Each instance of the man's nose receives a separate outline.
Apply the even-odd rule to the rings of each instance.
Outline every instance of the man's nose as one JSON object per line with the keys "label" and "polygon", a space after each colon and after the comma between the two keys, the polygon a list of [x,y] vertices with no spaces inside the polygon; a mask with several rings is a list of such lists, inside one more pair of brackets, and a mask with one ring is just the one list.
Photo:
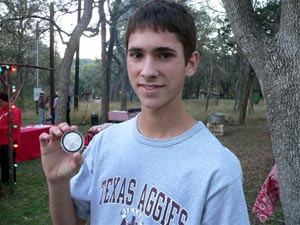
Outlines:
{"label": "man's nose", "polygon": [[159,72],[158,71],[157,64],[153,58],[151,57],[146,57],[142,65],[141,72],[141,76],[145,78],[149,78],[153,77],[158,76]]}

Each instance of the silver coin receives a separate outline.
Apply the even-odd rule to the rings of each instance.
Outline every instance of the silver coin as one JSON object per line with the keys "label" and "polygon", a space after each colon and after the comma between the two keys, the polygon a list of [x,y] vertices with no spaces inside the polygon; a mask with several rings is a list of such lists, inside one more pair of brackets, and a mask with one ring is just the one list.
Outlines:
{"label": "silver coin", "polygon": [[61,145],[64,151],[72,153],[78,152],[79,151],[83,148],[84,144],[84,139],[82,135],[82,134],[77,131],[69,131],[65,133],[64,134],[61,139]]}

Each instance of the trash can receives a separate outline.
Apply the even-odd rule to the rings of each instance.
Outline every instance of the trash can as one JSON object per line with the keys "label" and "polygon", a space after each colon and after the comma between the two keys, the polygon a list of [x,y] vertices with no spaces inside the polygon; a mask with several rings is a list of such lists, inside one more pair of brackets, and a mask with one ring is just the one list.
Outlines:
{"label": "trash can", "polygon": [[210,113],[208,116],[208,122],[211,124],[224,124],[225,116],[223,113],[216,112],[214,113]]}
{"label": "trash can", "polygon": [[93,113],[91,116],[91,124],[92,126],[100,124],[99,123],[99,121],[98,114]]}
{"label": "trash can", "polygon": [[207,126],[210,131],[216,136],[222,136],[224,135],[224,131],[225,115],[222,113],[210,113],[208,116]]}

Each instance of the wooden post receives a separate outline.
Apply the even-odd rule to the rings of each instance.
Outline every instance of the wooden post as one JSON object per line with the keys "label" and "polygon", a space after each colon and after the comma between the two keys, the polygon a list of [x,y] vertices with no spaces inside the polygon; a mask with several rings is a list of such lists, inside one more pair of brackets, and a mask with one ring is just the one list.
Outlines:
{"label": "wooden post", "polygon": [[9,179],[10,193],[12,194],[14,191],[14,172],[13,153],[13,147],[12,132],[13,126],[12,121],[12,110],[11,83],[11,74],[10,70],[7,70],[7,86],[8,86],[7,90],[9,106],[8,109],[8,137],[9,141],[8,143],[9,153],[8,151],[9,157]]}

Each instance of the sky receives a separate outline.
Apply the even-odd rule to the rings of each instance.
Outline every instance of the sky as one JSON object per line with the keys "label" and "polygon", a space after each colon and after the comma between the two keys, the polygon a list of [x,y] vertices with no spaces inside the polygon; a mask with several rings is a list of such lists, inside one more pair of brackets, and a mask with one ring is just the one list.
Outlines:
{"label": "sky", "polygon": [[[100,35],[96,35],[98,36],[91,38],[84,36],[81,37],[80,42],[80,58],[83,59],[83,58],[88,59],[93,59],[100,58],[101,54],[101,39]],[[73,29],[77,22],[77,13],[72,14],[74,15],[63,16],[65,17],[59,17],[59,21],[56,23],[69,33],[71,33]],[[55,38],[57,51],[60,53],[61,57],[63,57],[66,48],[66,44],[62,44],[61,40],[58,34],[59,33],[56,33]],[[93,13],[93,17],[90,23],[90,24],[95,23],[98,19],[98,13],[96,9]],[[64,37],[64,41],[68,41],[69,37]]]}
{"label": "sky", "polygon": [[[101,54],[101,42],[100,35],[99,35],[96,37],[91,38],[83,37],[81,38],[80,43],[80,58],[83,59],[93,59],[100,58]],[[62,58],[66,47],[66,45],[59,43],[57,45],[57,49],[61,56]]]}
{"label": "sky", "polygon": [[[80,58],[83,59],[93,59],[100,58],[101,54],[101,42],[100,35],[97,36],[92,38],[87,38],[89,37],[82,36],[80,42]],[[68,32],[71,32],[75,22],[77,21],[77,14],[75,13],[74,15],[62,18],[61,19],[58,23],[61,26],[68,30]],[[203,3],[207,2],[210,7],[215,9],[219,11],[224,11],[224,10],[221,5],[221,0],[195,0],[196,4],[198,2],[203,2]],[[66,46],[67,45],[62,44],[60,39],[58,35],[56,35],[57,49],[57,50],[60,54],[62,58],[63,57]],[[94,22],[98,20],[98,14],[97,10],[94,11],[91,23],[96,23]],[[213,13],[213,11],[210,12]]]}

